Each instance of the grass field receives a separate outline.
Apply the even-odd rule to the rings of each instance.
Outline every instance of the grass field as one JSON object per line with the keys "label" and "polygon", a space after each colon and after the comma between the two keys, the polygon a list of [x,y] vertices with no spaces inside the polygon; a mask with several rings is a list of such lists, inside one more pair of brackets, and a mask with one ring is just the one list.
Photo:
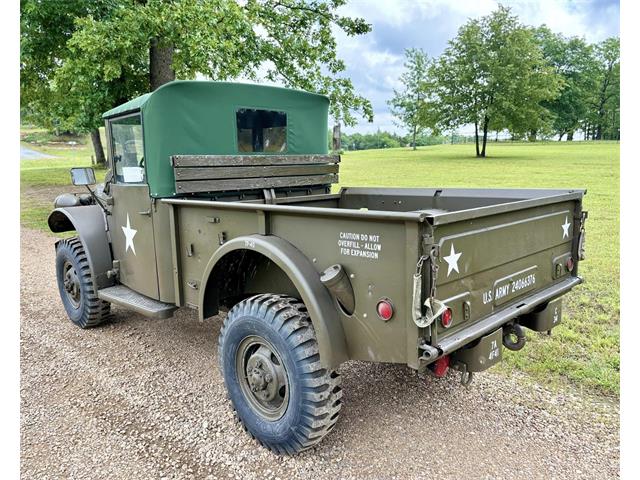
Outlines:
{"label": "grass field", "polygon": [[[505,360],[497,369],[507,372],[512,369],[524,371],[540,382],[558,385],[568,383],[578,388],[615,397],[619,394],[619,144],[603,142],[514,144],[502,143],[488,145],[489,158],[477,159],[473,156],[473,145],[443,145],[421,148],[416,151],[405,149],[372,150],[344,153],[340,177],[342,186],[458,187],[479,187],[586,188],[588,192],[584,204],[589,213],[587,224],[587,260],[581,264],[581,273],[587,280],[566,298],[563,322],[550,337],[530,332],[528,345],[518,353],[506,352]],[[60,157],[56,159],[21,161],[21,217],[24,225],[46,229],[46,217],[59,186],[69,184],[68,168],[90,165],[91,146],[87,144],[74,147],[28,147]],[[100,170],[96,175],[101,178],[105,172]]]}

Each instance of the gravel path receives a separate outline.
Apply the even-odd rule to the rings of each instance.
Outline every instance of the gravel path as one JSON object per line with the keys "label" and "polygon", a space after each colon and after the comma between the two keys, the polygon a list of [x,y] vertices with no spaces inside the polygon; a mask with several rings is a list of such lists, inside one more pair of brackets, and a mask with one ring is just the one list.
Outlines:
{"label": "gravel path", "polygon": [[94,330],[80,331],[67,320],[58,297],[54,273],[54,237],[24,228],[21,233],[21,472],[24,479],[77,478],[105,479],[214,478],[419,478],[442,479],[617,478],[619,465],[618,409],[615,402],[598,401],[570,392],[554,393],[523,378],[506,378],[489,372],[477,376],[469,390],[461,387],[455,374],[441,380],[416,375],[403,366],[350,362],[342,366],[344,401],[340,422],[318,447],[294,457],[277,456],[259,447],[234,421],[215,360],[220,317],[200,323],[192,312],[180,311],[172,320],[154,321],[116,308],[114,322]]}

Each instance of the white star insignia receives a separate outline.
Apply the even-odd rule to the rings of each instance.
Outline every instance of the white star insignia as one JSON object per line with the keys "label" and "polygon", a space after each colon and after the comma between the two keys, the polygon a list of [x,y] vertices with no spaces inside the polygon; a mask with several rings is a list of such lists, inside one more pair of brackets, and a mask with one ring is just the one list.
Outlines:
{"label": "white star insignia", "polygon": [[134,255],[136,255],[133,239],[137,232],[137,230],[131,228],[129,216],[127,212],[127,222],[126,227],[124,226],[121,227],[124,233],[126,242],[125,253],[126,253],[130,247]]}
{"label": "white star insignia", "polygon": [[458,266],[458,260],[462,254],[462,252],[456,253],[452,242],[451,247],[450,255],[443,257],[443,259],[448,263],[448,268],[447,277],[452,273],[450,272],[454,271],[460,274]]}
{"label": "white star insignia", "polygon": [[569,237],[569,229],[571,225],[568,221],[568,217],[566,215],[565,218],[565,223],[561,225],[561,226],[563,230],[563,239],[567,237]]}

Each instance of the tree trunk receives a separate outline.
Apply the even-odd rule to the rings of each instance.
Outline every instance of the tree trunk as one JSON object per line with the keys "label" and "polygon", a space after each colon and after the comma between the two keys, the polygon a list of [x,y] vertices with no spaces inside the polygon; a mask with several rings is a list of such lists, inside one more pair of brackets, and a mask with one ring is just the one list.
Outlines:
{"label": "tree trunk", "polygon": [[417,149],[416,144],[417,128],[415,125],[413,128],[413,145],[412,143],[413,150],[415,150]]}
{"label": "tree trunk", "polygon": [[561,142],[564,135],[564,132],[560,132],[559,134],[559,138],[558,141]]}
{"label": "tree trunk", "polygon": [[94,150],[96,160],[96,164],[102,166],[106,165],[106,159],[104,151],[101,140],[99,129],[96,128],[91,131],[91,138]]}
{"label": "tree trunk", "polygon": [[333,128],[332,143],[333,151],[337,152],[341,150],[341,132],[340,123],[336,123]]}
{"label": "tree trunk", "polygon": [[567,133],[567,141],[573,141],[574,131],[572,130]]}
{"label": "tree trunk", "polygon": [[480,157],[479,142],[478,126],[478,122],[476,121],[474,122],[475,134],[475,143],[476,153],[476,157]]}
{"label": "tree trunk", "polygon": [[489,119],[485,114],[483,125],[483,144],[482,146],[481,157],[486,157],[486,148],[488,132],[489,120]]}
{"label": "tree trunk", "polygon": [[160,38],[152,38],[150,42],[149,57],[149,74],[150,90],[153,91],[168,82],[175,80],[175,72],[172,67],[174,49],[173,45],[163,45]]}
{"label": "tree trunk", "polygon": [[595,128],[594,140],[602,140],[602,124],[599,119],[599,121]]}
{"label": "tree trunk", "polygon": [[607,98],[607,91],[610,81],[610,77],[612,70],[612,64],[609,64],[606,73],[604,77],[602,86],[600,90],[599,97],[598,107],[597,112],[597,124],[595,128],[594,140],[602,140],[603,128],[605,121],[605,106]]}
{"label": "tree trunk", "polygon": [[533,130],[529,132],[528,139],[529,142],[536,142],[537,138],[537,130]]}

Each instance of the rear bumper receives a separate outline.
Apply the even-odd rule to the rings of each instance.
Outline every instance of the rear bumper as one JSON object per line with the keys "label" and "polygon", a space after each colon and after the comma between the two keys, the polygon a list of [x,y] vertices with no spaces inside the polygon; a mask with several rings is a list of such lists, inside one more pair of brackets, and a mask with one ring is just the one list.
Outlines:
{"label": "rear bumper", "polygon": [[498,328],[509,321],[524,314],[529,313],[538,306],[544,303],[554,299],[564,294],[583,281],[581,277],[570,277],[549,287],[536,292],[532,295],[520,300],[515,304],[497,312],[478,322],[444,339],[436,346],[440,351],[442,355],[452,353],[470,342]]}

